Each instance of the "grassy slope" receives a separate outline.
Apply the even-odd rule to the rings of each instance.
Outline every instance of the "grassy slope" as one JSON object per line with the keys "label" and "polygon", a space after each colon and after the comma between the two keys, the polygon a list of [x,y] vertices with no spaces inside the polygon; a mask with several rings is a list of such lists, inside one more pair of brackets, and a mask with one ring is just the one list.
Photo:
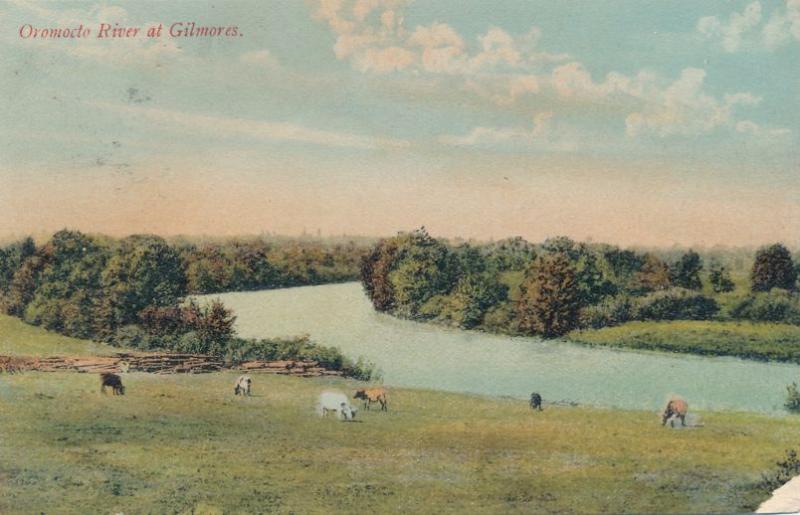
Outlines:
{"label": "grassy slope", "polygon": [[36,355],[40,356],[53,355],[93,355],[98,354],[103,355],[112,354],[116,349],[107,345],[64,336],[33,326],[29,325],[18,319],[10,316],[0,314],[0,355]]}
{"label": "grassy slope", "polygon": [[738,356],[751,359],[783,361],[800,363],[800,327],[791,325],[767,323],[702,321],[666,321],[664,322],[631,322],[618,326],[599,329],[573,332],[567,337],[572,341],[593,345],[679,352],[707,355],[725,355]]}
{"label": "grassy slope", "polygon": [[233,373],[190,376],[126,375],[126,397],[100,396],[95,375],[28,373],[0,378],[0,513],[169,513],[186,511],[238,513],[271,511],[313,513],[348,512],[494,513],[499,512],[745,511],[754,508],[766,495],[754,489],[762,471],[769,470],[786,449],[796,445],[800,420],[744,414],[703,413],[703,428],[663,429],[654,413],[546,406],[544,412],[531,413],[524,402],[426,391],[390,390],[390,413],[359,413],[357,424],[318,419],[312,410],[317,394],[327,386],[350,390],[355,385],[338,380],[309,380],[272,376],[256,376],[253,399],[238,399],[232,395]]}

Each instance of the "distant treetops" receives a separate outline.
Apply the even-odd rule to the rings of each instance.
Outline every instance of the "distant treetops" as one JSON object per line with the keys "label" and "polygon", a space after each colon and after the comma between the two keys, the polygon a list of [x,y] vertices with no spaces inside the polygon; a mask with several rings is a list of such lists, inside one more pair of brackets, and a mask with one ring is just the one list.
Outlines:
{"label": "distant treetops", "polygon": [[469,329],[476,328],[497,332],[557,337],[577,328],[594,328],[619,324],[632,320],[706,319],[732,317],[800,323],[800,303],[795,292],[797,277],[795,266],[788,250],[779,244],[759,249],[751,271],[751,289],[736,297],[729,264],[742,267],[741,253],[714,255],[707,272],[700,254],[691,250],[669,257],[652,252],[638,252],[604,244],[578,243],[563,237],[550,239],[539,245],[517,238],[486,244],[453,244],[431,237],[423,228],[379,241],[364,257],[361,266],[361,278],[366,293],[377,310],[412,319],[433,321]]}

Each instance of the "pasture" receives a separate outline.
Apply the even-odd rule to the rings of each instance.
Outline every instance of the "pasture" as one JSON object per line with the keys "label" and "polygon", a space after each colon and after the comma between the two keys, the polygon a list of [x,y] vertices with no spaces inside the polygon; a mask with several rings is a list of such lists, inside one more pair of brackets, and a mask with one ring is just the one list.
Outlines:
{"label": "pasture", "polygon": [[711,356],[734,356],[755,360],[800,363],[800,326],[776,323],[757,323],[746,321],[704,321],[680,320],[676,321],[635,321],[616,326],[592,330],[574,331],[567,336],[570,341],[590,345],[686,353]]}
{"label": "pasture", "polygon": [[250,513],[413,512],[426,513],[716,511],[750,511],[767,495],[756,488],[762,472],[770,470],[788,447],[796,446],[800,419],[739,413],[692,413],[690,420],[703,426],[672,430],[661,426],[658,413],[547,405],[542,412],[532,412],[526,401],[419,390],[389,389],[389,412],[359,410],[355,423],[318,418],[314,411],[319,392],[330,387],[351,393],[362,384],[336,379],[308,379],[254,375],[252,398],[234,397],[233,388],[237,372],[199,375],[123,374],[126,396],[100,395],[98,375],[70,373],[29,373],[0,376],[0,513]]}
{"label": "pasture", "polygon": [[116,351],[121,350],[105,344],[64,336],[51,331],[47,331],[42,328],[30,325],[17,318],[0,313],[0,355],[26,355],[33,356],[76,355],[82,356],[91,355],[111,355]]}

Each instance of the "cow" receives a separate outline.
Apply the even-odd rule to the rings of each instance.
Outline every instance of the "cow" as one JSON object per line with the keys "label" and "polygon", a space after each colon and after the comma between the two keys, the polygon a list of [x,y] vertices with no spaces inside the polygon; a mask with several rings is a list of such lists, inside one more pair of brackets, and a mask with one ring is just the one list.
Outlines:
{"label": "cow", "polygon": [[332,412],[336,413],[339,419],[345,421],[351,421],[355,418],[357,409],[349,405],[347,396],[344,393],[327,391],[320,395],[318,407],[318,413],[322,418],[326,417],[328,413]]}
{"label": "cow", "polygon": [[247,375],[242,375],[237,378],[235,385],[234,391],[235,395],[250,396],[251,392],[252,379]]}
{"label": "cow", "polygon": [[111,387],[114,395],[124,395],[125,389],[122,383],[120,376],[112,373],[101,373],[100,377],[101,383],[101,393],[105,394],[106,392],[105,387]]}
{"label": "cow", "polygon": [[529,403],[532,410],[536,410],[541,411],[543,410],[542,405],[542,398],[540,394],[534,392],[531,394]]}
{"label": "cow", "polygon": [[374,388],[364,388],[356,390],[353,399],[362,399],[364,402],[364,409],[369,410],[372,402],[378,402],[381,406],[381,411],[388,411],[388,405],[386,391],[384,387],[378,387]]}
{"label": "cow", "polygon": [[662,426],[664,426],[669,419],[672,427],[674,427],[674,417],[680,418],[682,426],[686,426],[685,419],[688,409],[688,404],[684,400],[677,398],[672,398],[667,404],[662,416]]}

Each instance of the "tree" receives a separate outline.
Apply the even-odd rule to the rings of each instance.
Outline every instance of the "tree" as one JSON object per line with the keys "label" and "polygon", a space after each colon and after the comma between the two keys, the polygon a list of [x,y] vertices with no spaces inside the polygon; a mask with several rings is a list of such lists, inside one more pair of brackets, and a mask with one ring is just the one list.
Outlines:
{"label": "tree", "polygon": [[577,327],[580,304],[580,290],[577,280],[577,272],[575,266],[564,252],[551,252],[538,257],[528,271],[520,288],[521,295],[517,305],[517,313],[520,329],[526,333],[540,334],[546,337],[554,337],[562,335]]}
{"label": "tree", "polygon": [[648,253],[644,257],[641,267],[634,275],[634,288],[640,293],[646,293],[652,291],[661,290],[669,288],[671,283],[670,278],[669,267],[660,259],[652,253]]}
{"label": "tree", "polygon": [[481,323],[485,314],[488,310],[506,299],[508,287],[498,281],[497,274],[485,273],[476,273],[463,276],[456,286],[454,296],[460,306],[459,321],[459,326],[466,329],[474,328]]}
{"label": "tree", "polygon": [[725,266],[718,263],[712,263],[709,273],[709,282],[711,283],[713,290],[717,293],[729,292],[734,290],[735,285],[731,278],[730,273]]}
{"label": "tree", "polygon": [[616,286],[607,278],[601,269],[597,256],[593,253],[587,252],[580,257],[576,264],[577,274],[577,279],[580,290],[580,296],[581,304],[586,305],[596,304],[606,297],[614,295],[617,290]]}
{"label": "tree", "polygon": [[754,264],[751,273],[751,285],[752,291],[768,291],[774,288],[789,290],[794,290],[797,277],[797,273],[789,250],[779,243],[767,247],[763,247],[757,251]]}
{"label": "tree", "polygon": [[692,250],[689,250],[671,267],[670,274],[671,281],[674,286],[692,290],[698,290],[702,289],[702,283],[699,275],[703,265],[700,255]]}
{"label": "tree", "polygon": [[394,240],[382,240],[366,255],[362,259],[360,270],[362,283],[367,294],[377,311],[390,311],[395,305],[393,288],[389,279],[389,274],[393,267],[397,250],[397,246]]}
{"label": "tree", "polygon": [[224,354],[234,336],[234,325],[236,317],[216,298],[209,306],[200,307],[193,299],[184,310],[185,324],[192,331],[196,338],[195,348],[190,351],[218,355]]}
{"label": "tree", "polygon": [[132,236],[122,240],[114,256],[110,258],[102,274],[102,283],[104,294],[103,303],[98,312],[102,319],[99,321],[104,328],[114,330],[120,326],[138,322],[139,313],[148,306],[173,306],[186,292],[185,276],[179,254],[161,238],[156,236]]}

